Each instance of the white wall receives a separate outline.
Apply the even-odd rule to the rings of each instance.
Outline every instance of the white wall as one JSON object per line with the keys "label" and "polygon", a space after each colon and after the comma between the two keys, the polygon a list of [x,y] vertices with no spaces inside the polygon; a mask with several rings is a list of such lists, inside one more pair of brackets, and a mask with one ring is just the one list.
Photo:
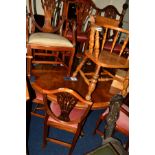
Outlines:
{"label": "white wall", "polygon": [[114,5],[118,10],[120,13],[122,11],[122,7],[126,0],[92,0],[96,5],[98,7],[102,9],[103,8],[108,5]]}

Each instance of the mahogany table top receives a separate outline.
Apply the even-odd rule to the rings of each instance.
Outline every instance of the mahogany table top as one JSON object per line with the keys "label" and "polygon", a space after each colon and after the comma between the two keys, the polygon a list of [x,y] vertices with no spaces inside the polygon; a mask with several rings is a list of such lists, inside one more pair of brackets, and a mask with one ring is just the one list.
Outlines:
{"label": "mahogany table top", "polygon": [[[78,81],[64,80],[65,74],[65,70],[57,69],[59,70],[42,70],[38,71],[36,70],[32,71],[32,74],[35,78],[36,79],[32,82],[30,83],[35,83],[36,85],[42,89],[47,89],[47,90],[60,88],[65,87],[72,89],[79,93],[81,96],[85,98],[86,95],[88,90],[88,86],[84,81],[80,75],[78,75]],[[111,82],[102,82],[98,83],[96,88],[94,92],[92,94],[92,102],[94,102],[93,105],[92,109],[101,109],[105,108],[109,105],[109,101],[113,94],[109,92]]]}

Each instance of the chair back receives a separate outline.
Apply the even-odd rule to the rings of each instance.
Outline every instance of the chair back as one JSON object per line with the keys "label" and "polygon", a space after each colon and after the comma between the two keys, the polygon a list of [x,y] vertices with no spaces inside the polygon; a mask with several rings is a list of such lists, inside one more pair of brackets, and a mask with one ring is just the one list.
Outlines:
{"label": "chair back", "polygon": [[38,21],[36,21],[36,20],[34,16],[35,16],[35,11],[33,11],[35,6],[32,1],[33,0],[29,0],[29,8],[30,14],[32,21],[32,26],[31,31],[34,32],[36,27],[39,31],[44,32],[57,32],[61,27],[64,21],[64,19],[63,12],[61,17],[60,12],[61,14],[62,1],[50,0],[41,0],[41,5],[43,10],[44,16],[43,14],[44,18],[44,22],[42,27]]}
{"label": "chair back", "polygon": [[122,27],[122,22],[125,14],[128,7],[128,4],[126,3],[124,4],[123,5],[122,12],[120,13],[115,6],[111,5],[109,5],[105,7],[102,9],[98,9],[96,13],[96,15],[102,16],[103,15],[105,17],[113,19],[118,19],[120,24],[119,26]]}
{"label": "chair back", "polygon": [[77,32],[84,32],[86,28],[86,23],[87,25],[89,15],[91,15],[95,6],[95,5],[91,0],[87,1],[89,0],[69,0],[67,1],[66,2],[66,7],[67,5],[66,12],[66,17],[69,18],[70,18],[70,14],[71,12],[69,12],[69,9],[71,6],[74,7],[74,13],[72,12],[72,19],[73,17],[75,21],[76,19],[77,27]]}
{"label": "chair back", "polygon": [[[92,102],[88,101],[87,101],[84,99],[77,93],[73,90],[66,88],[58,88],[60,89],[50,90],[45,90],[43,91],[44,95],[44,99],[45,107],[47,114],[48,115],[55,119],[56,121],[60,122],[75,123],[79,123],[84,121],[84,119],[87,115],[92,105]],[[84,112],[81,116],[81,117],[76,120],[75,118],[73,121],[70,115],[73,110],[75,110],[76,107],[79,110],[84,110]],[[51,101],[50,103],[47,101]],[[80,105],[79,107],[77,106]],[[76,114],[78,114],[77,112]]]}
{"label": "chair back", "polygon": [[[114,38],[110,40],[111,46],[109,51],[111,55],[114,52],[112,51],[117,51],[118,56],[124,56],[126,54],[128,56],[126,53],[126,50],[129,39],[129,34],[128,30],[114,26],[106,24],[102,24],[102,26],[94,25],[91,26],[91,29],[89,43],[89,54],[93,56],[96,60],[97,62],[100,55],[101,51],[105,52],[104,48],[108,42],[109,44],[108,31],[115,31],[115,33]],[[120,40],[120,36],[121,34],[121,38]]]}

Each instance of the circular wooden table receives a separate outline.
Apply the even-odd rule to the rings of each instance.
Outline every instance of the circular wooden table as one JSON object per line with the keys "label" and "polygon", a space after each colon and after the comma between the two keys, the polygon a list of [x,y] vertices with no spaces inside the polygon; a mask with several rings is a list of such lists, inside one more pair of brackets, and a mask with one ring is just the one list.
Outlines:
{"label": "circular wooden table", "polygon": [[[50,90],[60,88],[69,88],[74,90],[80,94],[81,96],[85,98],[85,94],[86,95],[88,90],[88,86],[84,81],[80,75],[76,77],[79,79],[77,81],[65,80],[64,81],[65,74],[65,70],[61,69],[62,68],[58,69],[56,66],[57,70],[45,70],[47,71],[40,70],[36,70],[32,71],[33,78],[36,80],[31,80],[31,84],[33,89],[45,89]],[[92,108],[93,110],[98,109],[102,109],[106,108],[109,104],[110,99],[114,94],[109,92],[109,91],[111,84],[110,82],[102,82],[97,84],[96,88],[92,94],[92,98],[91,99],[93,103],[93,107]]]}

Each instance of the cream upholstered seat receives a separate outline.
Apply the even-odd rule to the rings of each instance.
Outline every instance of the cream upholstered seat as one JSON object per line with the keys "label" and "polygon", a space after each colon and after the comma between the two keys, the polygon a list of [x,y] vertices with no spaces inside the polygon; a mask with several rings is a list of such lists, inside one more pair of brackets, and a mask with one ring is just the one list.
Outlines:
{"label": "cream upholstered seat", "polygon": [[55,45],[53,46],[58,46],[63,47],[61,46],[66,47],[73,47],[73,45],[69,40],[62,36],[57,34],[50,33],[36,32],[38,33],[34,33],[30,35],[28,43],[30,44],[32,43],[50,46]]}

